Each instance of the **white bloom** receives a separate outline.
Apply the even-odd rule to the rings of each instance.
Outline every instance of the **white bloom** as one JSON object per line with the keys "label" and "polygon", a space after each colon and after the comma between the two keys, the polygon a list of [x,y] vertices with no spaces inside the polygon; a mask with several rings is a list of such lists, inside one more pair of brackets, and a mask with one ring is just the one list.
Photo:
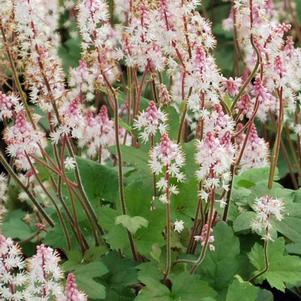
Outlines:
{"label": "white bloom", "polygon": [[181,233],[183,231],[184,227],[184,221],[180,220],[176,220],[174,223],[174,229],[176,232]]}
{"label": "white bloom", "polygon": [[52,248],[41,245],[37,247],[37,252],[29,261],[29,265],[28,282],[27,286],[25,290],[25,301],[38,300],[49,300],[53,299],[55,300],[63,296],[63,289],[61,285],[61,281],[63,277],[63,274],[59,266],[60,259],[58,255]]}
{"label": "white bloom", "polygon": [[64,165],[67,170],[72,170],[74,169],[76,165],[76,160],[75,162],[74,158],[70,157],[67,157],[64,162]]}
{"label": "white bloom", "polygon": [[0,235],[0,290],[0,294],[1,300],[23,300],[23,293],[17,293],[11,290],[10,287],[16,287],[19,291],[26,281],[26,277],[23,271],[25,266],[25,263],[22,257],[22,253],[17,244],[16,244],[9,238],[5,238],[4,236]]}
{"label": "white bloom", "polygon": [[158,131],[161,135],[162,134],[167,131],[166,130],[166,122],[167,118],[165,114],[159,109],[157,108],[155,102],[151,101],[147,109],[140,114],[134,124],[134,127],[139,130],[140,130],[144,131],[140,134],[140,138],[141,138],[143,142],[147,142],[149,140],[150,136],[154,136]]}
{"label": "white bloom", "polygon": [[271,239],[271,230],[272,226],[271,221],[273,220],[280,221],[283,219],[284,207],[284,202],[281,200],[275,199],[270,196],[264,196],[255,200],[254,209],[256,213],[256,217],[251,221],[251,226],[252,230],[258,232],[263,235],[263,239]]}

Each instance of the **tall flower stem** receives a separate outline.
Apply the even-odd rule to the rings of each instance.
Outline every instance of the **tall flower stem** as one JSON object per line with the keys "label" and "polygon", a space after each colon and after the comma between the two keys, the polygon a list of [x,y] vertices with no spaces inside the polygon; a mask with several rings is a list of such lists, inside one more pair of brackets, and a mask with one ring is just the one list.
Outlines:
{"label": "tall flower stem", "polygon": [[166,193],[166,238],[165,236],[166,244],[166,262],[164,274],[164,279],[166,280],[167,279],[171,269],[171,216],[170,197],[170,178],[169,167],[167,164],[165,172],[165,181],[167,182]]}
{"label": "tall flower stem", "polygon": [[[296,152],[296,148],[290,136],[290,130],[287,124],[285,124],[283,130],[285,130],[285,133],[288,145],[288,148],[292,157],[292,161],[295,163],[298,170],[298,172],[301,176],[301,163],[299,166],[298,162],[299,163],[301,159],[301,153],[300,146],[301,148],[300,140],[298,140],[300,137],[297,133],[297,144],[300,143],[299,144],[299,149],[297,145],[297,151]],[[282,144],[283,142],[281,138]]]}
{"label": "tall flower stem", "polygon": [[[66,141],[68,150],[71,156],[75,161],[76,162],[75,167],[75,171],[74,169],[76,179],[78,186],[79,194],[82,200],[82,204],[83,204],[87,211],[88,217],[89,217],[94,228],[98,231],[101,236],[105,233],[104,232],[102,228],[98,222],[97,216],[87,196],[83,185],[78,167],[76,160],[76,157],[68,137],[66,137]],[[104,239],[100,238],[101,242],[102,241]]]}
{"label": "tall flower stem", "polygon": [[[231,178],[229,190],[227,192],[226,203],[223,214],[223,221],[227,221],[228,213],[229,210],[232,191],[234,178],[236,171],[237,167],[238,167],[243,155],[250,133],[252,124],[256,116],[259,106],[259,98],[257,95],[254,108],[253,113],[248,123],[247,128],[247,133],[241,150],[238,159],[231,166]],[[255,44],[254,39],[252,32],[251,31],[250,37],[250,41],[253,48],[256,54],[257,59],[254,67],[251,73],[240,89],[233,102],[231,106],[230,111],[233,113],[237,103],[243,94],[245,90],[258,71],[259,66],[261,66],[261,78],[262,80],[263,68],[262,70],[261,57],[260,52]],[[250,12],[250,31],[253,27],[253,1],[249,0]],[[247,127],[245,125],[244,129]]]}
{"label": "tall flower stem", "polygon": [[[231,106],[231,113],[234,110],[237,103],[243,94],[246,88],[254,77],[255,76],[259,66],[261,59],[260,53],[254,42],[254,38],[252,33],[251,31],[250,37],[250,41],[252,46],[256,53],[257,59],[254,67],[252,71],[249,76],[240,89],[233,102]],[[249,1],[250,11],[250,29],[252,32],[253,24],[253,1],[251,0]]]}
{"label": "tall flower stem", "polygon": [[[113,98],[114,106],[114,119],[116,147],[117,151],[118,167],[118,175],[119,191],[119,195],[120,203],[123,215],[127,215],[127,210],[125,198],[124,185],[123,166],[122,154],[120,145],[119,132],[119,118],[118,107],[119,109],[118,101],[115,90],[114,89],[109,82],[104,72],[102,72],[103,77]],[[139,255],[138,255],[134,241],[133,234],[128,231],[127,230],[131,250],[134,260],[137,261],[139,260]]]}
{"label": "tall flower stem", "polygon": [[49,225],[49,226],[54,227],[54,222],[44,209],[38,202],[33,195],[22,182],[9,164],[6,160],[1,152],[0,153],[0,162],[8,173],[24,191],[32,202],[34,206],[43,217],[45,220]]}
{"label": "tall flower stem", "polygon": [[251,131],[252,125],[256,116],[257,112],[259,108],[259,98],[257,95],[255,102],[255,104],[253,112],[247,124],[248,124],[247,131],[242,148],[241,149],[237,159],[235,162],[233,162],[230,169],[231,177],[229,188],[226,195],[226,203],[223,214],[223,221],[227,221],[228,213],[230,206],[231,196],[233,187],[233,183],[236,172],[237,169],[243,156]]}
{"label": "tall flower stem", "polygon": [[[153,173],[153,198],[151,202],[151,208],[153,208],[153,200],[157,195],[156,180],[156,175],[157,174]],[[150,136],[150,146],[151,150],[153,149],[154,145],[154,136],[152,133]]]}
{"label": "tall flower stem", "polygon": [[[75,176],[78,186],[79,192],[88,214],[88,218],[90,219],[93,226],[99,233],[101,237],[104,233],[104,232],[98,222],[96,214],[87,196],[83,186],[78,167],[75,154],[73,149],[72,144],[68,137],[66,137],[66,142],[67,148],[71,156],[75,162]],[[51,87],[45,72],[44,66],[42,61],[38,45],[35,45],[35,49],[37,53],[38,65],[46,87],[50,97],[52,106],[58,123],[61,123],[59,114],[55,99],[51,89]],[[36,30],[32,24],[34,34]],[[103,241],[102,236],[99,240]],[[59,162],[58,158],[57,159]]]}
{"label": "tall flower stem", "polygon": [[249,76],[240,89],[238,93],[234,99],[230,109],[232,113],[237,103],[243,94],[246,88],[249,84],[256,74],[260,64],[260,60],[261,60],[259,51],[255,45],[253,36],[251,33],[251,39],[250,39],[252,46],[256,53],[257,59],[254,67],[252,71]]}
{"label": "tall flower stem", "polygon": [[187,113],[188,109],[188,100],[191,95],[192,91],[192,86],[189,90],[187,98],[188,99],[184,99],[184,107],[180,122],[180,124],[177,139],[177,143],[179,144],[181,142],[183,130]]}
{"label": "tall flower stem", "polygon": [[276,137],[271,160],[270,170],[268,184],[268,189],[272,189],[275,172],[278,160],[280,147],[281,141],[281,137],[283,125],[284,110],[283,95],[283,89],[282,87],[279,89],[277,89],[277,93],[279,98],[279,111],[277,129]]}
{"label": "tall flower stem", "polygon": [[134,111],[134,117],[138,114],[142,98],[142,94],[143,88],[149,68],[149,64],[148,63],[144,71],[141,79],[141,83],[140,83],[136,97],[137,97],[135,106]]}
{"label": "tall flower stem", "polygon": [[[202,198],[199,194],[198,199],[198,203],[195,215],[193,226],[192,228],[188,246],[186,252],[188,253],[192,253],[192,251],[194,243],[194,237],[200,225],[202,229],[203,224],[204,226],[205,213],[204,215],[203,202]],[[202,188],[202,184],[200,181],[199,186],[199,190],[200,192]]]}
{"label": "tall flower stem", "polygon": [[56,201],[52,196],[45,186],[37,173],[33,164],[29,156],[25,152],[26,157],[35,176],[40,186],[44,192],[51,201],[57,213],[58,218],[61,224],[66,241],[68,249],[69,251],[71,248],[71,239],[66,226],[63,216],[59,208],[56,203]]}
{"label": "tall flower stem", "polygon": [[206,235],[205,242],[200,255],[193,265],[190,271],[191,275],[192,274],[196,271],[203,261],[205,257],[208,245],[209,245],[210,231],[211,231],[214,217],[214,209],[215,195],[215,191],[213,188],[210,193],[210,205],[208,217],[208,223],[207,221],[208,227]]}
{"label": "tall flower stem", "polygon": [[234,72],[237,73],[239,72],[239,64],[241,57],[241,55],[238,40],[237,24],[237,20],[236,16],[237,14],[237,10],[234,5],[234,1],[232,0],[233,19],[233,24],[234,42],[235,55],[234,66]]}
{"label": "tall flower stem", "polygon": [[[82,253],[86,252],[86,247],[82,240],[82,236],[80,230],[80,224],[79,226],[77,211],[74,198],[72,191],[72,188],[68,185],[67,184],[67,188],[70,198],[71,205],[73,213],[74,229],[75,233],[78,238]],[[60,164],[64,178],[67,178],[65,174],[64,163],[64,158],[66,141],[67,139],[65,135],[62,139],[61,153],[60,158]],[[95,233],[96,229],[95,230],[92,223],[92,229],[95,239],[96,245],[100,244],[99,243],[98,237]],[[87,212],[85,210],[87,216],[89,216]],[[84,210],[86,209],[83,205]]]}
{"label": "tall flower stem", "polygon": [[[57,194],[60,201],[64,209],[69,220],[69,224],[70,224],[72,230],[77,238],[79,242],[82,246],[81,249],[88,249],[89,247],[87,242],[79,227],[77,226],[76,221],[72,215],[64,199],[64,197],[62,191],[62,179],[61,176],[58,180],[58,189]],[[78,232],[77,230],[78,228]]]}
{"label": "tall flower stem", "polygon": [[249,282],[253,282],[254,280],[262,275],[266,272],[268,271],[269,267],[268,249],[268,241],[266,238],[264,241],[264,263],[265,265],[263,269],[255,275],[249,279]]}
{"label": "tall flower stem", "polygon": [[[282,139],[280,144],[282,153],[287,165],[294,189],[298,190],[298,182],[295,176],[294,171],[293,164],[295,164],[295,162],[290,162],[295,160],[291,160],[291,159],[286,148],[286,146]],[[277,127],[277,123],[272,113],[270,111],[270,117],[274,126]],[[286,133],[289,135],[289,132]],[[291,144],[289,143],[288,143],[289,145]]]}

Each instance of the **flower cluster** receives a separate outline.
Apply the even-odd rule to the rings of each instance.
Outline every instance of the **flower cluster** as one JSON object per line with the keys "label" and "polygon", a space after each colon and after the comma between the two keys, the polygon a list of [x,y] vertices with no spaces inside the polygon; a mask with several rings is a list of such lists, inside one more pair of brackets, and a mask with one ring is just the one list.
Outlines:
{"label": "flower cluster", "polygon": [[79,2],[79,12],[78,19],[80,31],[84,42],[82,45],[86,48],[95,44],[95,45],[100,46],[105,40],[105,38],[109,30],[109,20],[108,7],[106,2],[102,0],[91,1],[89,0],[84,0]]}
{"label": "flower cluster", "polygon": [[85,295],[77,289],[74,274],[68,274],[66,285],[64,292],[62,282],[63,278],[63,274],[59,264],[60,259],[58,255],[52,248],[41,245],[37,247],[37,253],[29,259],[27,264],[23,259],[22,252],[18,245],[14,243],[11,239],[0,235],[0,294],[1,300],[6,301],[12,300],[19,301],[23,300],[27,301],[32,300],[46,300],[73,301],[86,301],[87,299]]}
{"label": "flower cluster", "polygon": [[[166,245],[164,279],[165,285],[174,267],[172,260],[177,248],[173,248],[172,233],[177,237],[189,233],[187,253],[195,255],[198,240],[203,248],[198,260],[192,262],[193,273],[206,256],[206,248],[214,252],[214,228],[221,216],[226,222],[233,206],[238,206],[236,196],[241,196],[235,176],[248,170],[269,165],[269,144],[264,140],[275,136],[271,130],[271,123],[276,134],[268,184],[271,189],[280,153],[287,162],[293,186],[297,189],[299,179],[294,172],[300,164],[298,156],[287,157],[296,149],[301,155],[301,89],[301,49],[294,46],[294,37],[288,36],[292,26],[283,22],[284,16],[276,10],[272,0],[232,0],[230,17],[224,21],[224,29],[232,30],[235,49],[233,71],[218,68],[214,55],[216,43],[210,22],[199,0],[117,0],[109,3],[105,0],[52,1],[42,0],[0,0],[0,123],[4,125],[3,136],[4,148],[10,159],[0,153],[0,162],[10,177],[0,175],[0,220],[5,210],[3,204],[12,185],[18,184],[21,192],[14,188],[20,201],[27,201],[20,209],[26,213],[24,221],[34,227],[37,233],[30,240],[43,238],[49,227],[63,231],[68,249],[73,248],[73,237],[82,254],[105,241],[109,230],[97,216],[99,206],[127,215],[133,211],[128,202],[130,188],[136,187],[137,179],[150,176],[141,182],[141,192],[150,198],[150,209],[161,215],[161,208],[165,208],[165,229],[160,225]],[[68,275],[66,285],[58,254],[50,247],[39,245],[36,254],[24,263],[20,249],[10,240],[0,235],[0,280],[0,300],[31,300],[85,301],[86,297],[77,287],[73,273]],[[251,227],[267,240],[271,239],[273,222],[283,219],[284,203],[267,195],[256,200],[254,206],[255,216]],[[130,228],[127,232],[133,257],[137,262],[153,253],[137,244],[137,237]],[[142,144],[148,142],[150,147],[149,174],[134,161],[137,152],[142,159],[148,147]],[[111,193],[110,181],[102,181],[103,173],[107,171],[118,186],[120,206],[115,206],[115,194]],[[104,187],[87,186],[87,180],[82,178],[93,164],[91,176]],[[173,196],[179,204],[184,201],[193,203],[176,209],[184,212],[174,212]],[[81,49],[75,62],[73,43],[78,42]],[[128,254],[126,248],[119,247],[121,255]],[[154,206],[158,198],[163,204],[158,205],[159,210]],[[189,159],[185,167],[184,149]],[[148,195],[150,183],[152,181],[152,195]],[[189,180],[185,183],[184,167]],[[280,138],[291,140],[286,145]],[[189,209],[196,207],[195,216]],[[289,133],[284,138],[282,128]],[[187,191],[192,194],[184,200]]]}
{"label": "flower cluster", "polygon": [[205,127],[204,128],[204,137],[201,141],[197,141],[196,146],[197,151],[195,157],[196,161],[200,166],[197,172],[197,179],[203,183],[204,191],[201,192],[204,199],[207,200],[208,192],[212,189],[222,188],[228,191],[228,183],[230,179],[230,167],[234,158],[235,150],[231,140],[231,135],[233,132],[233,123],[231,119],[227,114],[223,113],[221,106],[216,105],[214,110],[204,118]]}
{"label": "flower cluster", "polygon": [[[262,168],[268,166],[269,160],[269,151],[268,144],[264,140],[264,139],[259,137],[256,129],[255,125],[251,125],[250,133],[240,163],[240,171],[244,171],[253,168]],[[241,151],[242,143],[246,138],[243,133],[237,140],[237,152]]]}
{"label": "flower cluster", "polygon": [[[16,26],[18,33],[18,40],[23,50],[20,54],[24,57],[25,65],[25,76],[26,82],[30,88],[30,93],[31,99],[34,103],[38,103],[41,108],[46,111],[55,111],[54,106],[60,106],[63,100],[65,94],[64,79],[61,63],[57,55],[52,49],[57,43],[57,35],[54,33],[57,27],[56,23],[56,16],[58,12],[57,5],[53,3],[48,4],[43,0],[44,5],[37,0],[21,0],[16,2],[14,13],[15,11]],[[43,7],[37,14],[36,7]]]}
{"label": "flower cluster", "polygon": [[260,198],[256,199],[254,206],[254,210],[256,214],[255,219],[251,223],[251,227],[254,231],[258,232],[262,235],[264,240],[271,240],[272,221],[280,221],[283,219],[284,209],[284,203],[282,200],[276,199],[272,197],[267,195]]}
{"label": "flower cluster", "polygon": [[58,298],[62,296],[62,290],[61,281],[63,277],[62,271],[59,266],[59,261],[60,259],[57,253],[50,248],[43,245],[37,246],[37,253],[29,261],[28,284],[26,288],[25,293],[28,299],[32,298],[32,297],[44,299]]}
{"label": "flower cluster", "polygon": [[260,120],[265,121],[269,112],[277,113],[279,105],[277,90],[282,89],[282,94],[288,113],[295,111],[296,105],[296,94],[298,93],[301,80],[300,74],[296,70],[301,64],[300,48],[294,48],[292,38],[286,35],[292,27],[288,24],[284,23],[280,23],[280,16],[274,5],[271,5],[271,1],[265,1],[257,0],[252,2],[253,6],[251,8],[248,0],[238,0],[234,6],[229,17],[224,23],[226,29],[231,30],[236,26],[237,40],[238,44],[245,53],[244,60],[248,66],[254,66],[256,59],[256,53],[251,42],[255,43],[260,56],[261,64],[261,72],[255,78],[254,84],[250,83],[247,89],[247,95],[251,98],[247,101],[253,105],[244,108],[250,115],[258,96],[260,105],[257,116]]}
{"label": "flower cluster", "polygon": [[154,137],[158,131],[162,136],[166,131],[166,124],[167,118],[166,114],[161,111],[161,110],[157,108],[155,102],[151,101],[149,104],[148,108],[140,114],[135,122],[135,127],[139,130],[143,130],[140,136],[143,142],[147,142],[148,141],[150,137]]}
{"label": "flower cluster", "polygon": [[79,98],[82,99],[84,94],[88,101],[93,100],[95,95],[95,80],[97,77],[97,70],[94,69],[96,68],[89,68],[87,64],[84,60],[80,60],[78,68],[70,69],[69,82],[71,89],[69,97],[72,99],[73,98],[81,97]]}
{"label": "flower cluster", "polygon": [[65,296],[59,299],[59,301],[87,301],[87,297],[83,293],[79,291],[76,284],[76,280],[74,274],[70,273],[69,273],[67,277],[65,292]]}
{"label": "flower cluster", "polygon": [[4,119],[11,119],[13,115],[14,107],[18,105],[19,103],[19,102],[18,98],[14,95],[9,95],[9,96],[0,91],[0,121],[2,121]]}
{"label": "flower cluster", "polygon": [[24,285],[26,281],[26,277],[23,271],[25,267],[25,263],[22,257],[22,253],[20,249],[10,238],[6,238],[2,235],[0,235],[0,280],[1,278],[0,287],[0,296],[2,300],[23,300],[24,296],[20,289]]}
{"label": "flower cluster", "polygon": [[223,83],[222,81],[224,92],[225,92],[229,95],[233,97],[238,94],[240,88],[242,84],[242,80],[241,78],[237,78],[233,79],[232,77],[228,78],[223,78]]}
{"label": "flower cluster", "polygon": [[158,189],[165,192],[160,196],[160,200],[164,203],[169,202],[169,194],[176,194],[178,191],[174,185],[170,185],[170,181],[171,177],[176,179],[178,182],[182,182],[185,178],[184,174],[180,170],[184,163],[184,156],[181,149],[179,145],[171,141],[167,133],[164,133],[160,141],[159,145],[155,146],[151,151],[151,156],[150,163],[151,169],[155,175],[164,175],[158,180],[157,185]]}
{"label": "flower cluster", "polygon": [[[106,87],[107,84],[115,81],[119,75],[119,71],[116,66],[115,57],[116,57],[115,50],[117,43],[117,33],[110,24],[108,6],[106,1],[100,0],[93,1],[87,0],[80,0],[78,6],[78,19],[79,27],[82,39],[82,47],[84,51],[84,55],[82,59],[91,69],[90,73],[92,73],[95,79],[95,84]],[[93,77],[91,77],[91,82],[93,82]]]}
{"label": "flower cluster", "polygon": [[[90,156],[94,156],[98,154],[101,162],[102,162],[109,158],[110,154],[108,150],[109,146],[115,145],[115,128],[113,120],[109,119],[108,111],[106,106],[104,105],[100,110],[99,114],[95,116],[88,112],[85,117],[85,128],[83,129],[82,140],[78,142],[80,146],[87,146],[87,154]],[[124,138],[124,130],[121,128],[119,128],[119,134],[121,139]]]}
{"label": "flower cluster", "polygon": [[25,156],[35,155],[40,153],[40,149],[39,146],[42,145],[43,137],[43,133],[34,128],[32,124],[26,119],[26,111],[22,110],[17,113],[15,119],[15,124],[7,129],[4,134],[4,138],[7,144],[7,151],[9,155],[15,159],[15,166],[20,169],[27,170],[31,168]]}

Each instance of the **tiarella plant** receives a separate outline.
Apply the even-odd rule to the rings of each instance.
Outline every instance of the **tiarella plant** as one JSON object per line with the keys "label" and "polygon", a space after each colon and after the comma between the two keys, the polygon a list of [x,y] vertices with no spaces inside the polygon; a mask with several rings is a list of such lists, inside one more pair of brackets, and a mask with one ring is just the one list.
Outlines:
{"label": "tiarella plant", "polygon": [[0,299],[9,301],[34,300],[82,301],[86,300],[185,301],[255,301],[278,300],[278,295],[301,297],[301,115],[300,111],[301,89],[301,6],[299,1],[245,0],[220,1],[176,0],[65,0],[57,1],[35,0],[0,0],[0,122],[1,128],[0,165]]}

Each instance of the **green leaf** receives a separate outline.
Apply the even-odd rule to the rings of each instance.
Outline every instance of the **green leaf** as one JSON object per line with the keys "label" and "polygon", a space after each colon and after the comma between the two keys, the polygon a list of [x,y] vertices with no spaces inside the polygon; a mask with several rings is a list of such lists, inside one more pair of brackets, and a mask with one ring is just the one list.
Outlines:
{"label": "green leaf", "polygon": [[152,263],[147,263],[139,266],[141,270],[139,273],[139,279],[145,286],[140,292],[135,301],[147,301],[154,300],[171,301],[171,300],[175,301],[179,300],[184,301],[198,301],[213,300],[217,294],[205,281],[199,279],[199,275],[192,275],[188,272],[182,272],[178,274],[170,274],[171,286],[171,292],[167,287],[161,283],[162,274],[156,269]]}
{"label": "green leaf", "polygon": [[15,210],[13,211],[8,213],[5,218],[1,227],[4,235],[11,238],[16,239],[24,240],[27,239],[34,233],[34,229],[33,229],[27,224],[22,220],[25,216],[26,212],[25,212],[21,210]]}
{"label": "green leaf", "polygon": [[286,245],[286,249],[288,253],[292,254],[301,255],[301,242],[297,243],[293,243]]}
{"label": "green leaf", "polygon": [[[149,157],[149,153],[145,151],[141,148],[134,148],[129,146],[123,145],[121,147],[121,151],[123,156],[123,160],[129,164],[133,165],[136,168],[141,171],[142,171],[146,172],[145,176],[151,176],[151,171],[148,165]],[[115,147],[114,149],[113,147],[111,152],[116,153]]]}
{"label": "green leaf", "polygon": [[275,229],[293,242],[301,242],[301,218],[287,216],[286,215],[282,221],[277,221],[273,224],[275,224]]}
{"label": "green leaf", "polygon": [[188,143],[183,144],[183,149],[186,159],[186,163],[183,171],[187,179],[182,183],[177,184],[179,190],[179,194],[172,196],[172,200],[171,204],[172,208],[172,212],[175,214],[175,218],[183,220],[185,223],[186,227],[189,227],[191,223],[191,218],[194,217],[198,199],[198,182],[195,175],[197,168],[195,161],[195,141],[191,141]]}
{"label": "green leaf", "polygon": [[[269,176],[269,168],[253,168],[245,171],[234,178],[234,185],[238,187],[250,188],[252,186],[252,182],[254,184],[253,186],[257,183],[264,180],[267,183]],[[279,180],[278,171],[277,169],[276,171],[274,180]]]}
{"label": "green leaf", "polygon": [[97,210],[98,214],[98,218],[99,222],[102,226],[107,232],[104,237],[106,241],[110,244],[111,249],[116,250],[120,249],[124,249],[128,244],[128,239],[126,231],[122,225],[117,225],[115,224],[115,220],[119,213],[117,210],[107,207],[102,207]]}
{"label": "green leaf", "polygon": [[140,216],[136,216],[132,217],[127,215],[123,215],[116,217],[115,223],[118,225],[118,224],[122,224],[127,230],[133,234],[135,234],[139,228],[144,227],[146,228],[148,225],[148,220]]}
{"label": "green leaf", "polygon": [[73,272],[75,274],[77,283],[79,288],[87,294],[89,298],[94,299],[104,299],[106,295],[105,289],[104,285],[100,284],[95,278],[99,278],[108,273],[108,269],[101,261],[96,261],[86,264],[77,264],[69,266],[64,265],[65,268],[68,267],[67,271]]}
{"label": "green leaf", "polygon": [[238,232],[250,229],[250,222],[255,218],[256,214],[255,212],[247,211],[241,214],[235,219],[233,224],[233,228],[235,232]]}
{"label": "green leaf", "polygon": [[243,300],[246,301],[255,301],[259,290],[259,288],[252,285],[248,282],[243,280],[239,277],[233,281],[229,287],[227,294],[226,301],[241,301],[243,295]]}
{"label": "green leaf", "polygon": [[218,65],[222,70],[224,75],[225,74],[231,74],[233,66],[233,56],[234,46],[233,48],[232,44],[228,44],[222,43],[224,44],[219,43],[216,48],[215,51],[214,55],[216,59]]}
{"label": "green leaf", "polygon": [[157,280],[148,277],[147,281],[144,282],[145,286],[139,293],[137,297],[133,300],[138,301],[148,301],[152,300],[161,301],[171,301],[170,292],[168,288]]}
{"label": "green leaf", "polygon": [[118,178],[117,171],[114,169],[97,163],[91,160],[80,158],[78,156],[77,161],[83,185],[90,201],[94,204],[96,204],[102,200],[113,202],[118,198]]}
{"label": "green leaf", "polygon": [[100,245],[102,246],[93,246],[88,249],[84,254],[83,260],[86,262],[90,262],[100,260],[103,255],[108,251],[106,246],[104,245]]}
{"label": "green leaf", "polygon": [[110,252],[109,254],[105,256],[102,260],[109,270],[109,273],[103,277],[106,287],[107,294],[106,301],[118,300],[119,301],[131,301],[134,299],[134,295],[133,290],[129,287],[138,283],[137,276],[136,263],[129,259],[125,258],[121,258],[120,255],[114,252]]}
{"label": "green leaf", "polygon": [[[44,238],[43,243],[47,245],[51,245],[54,248],[61,248],[61,249],[66,251],[67,249],[67,245],[65,236],[60,223],[56,218],[56,222],[54,227],[49,230],[48,231]],[[73,233],[68,229],[69,232],[68,232],[70,236]],[[74,236],[72,242],[76,242]],[[76,247],[76,245],[72,245],[75,247]]]}
{"label": "green leaf", "polygon": [[126,130],[130,133],[132,132],[132,127],[123,120],[120,118],[119,117],[119,122],[120,126]]}
{"label": "green leaf", "polygon": [[264,289],[260,289],[258,293],[256,301],[274,301],[274,297],[271,291]]}
{"label": "green leaf", "polygon": [[137,178],[136,178],[126,186],[125,190],[126,198],[126,202],[129,215],[134,216],[142,216],[146,218],[148,217],[150,210],[153,193],[153,187],[152,183],[151,176],[149,178],[143,177],[138,177],[138,171],[137,174]]}
{"label": "green leaf", "polygon": [[58,52],[59,55],[62,59],[65,73],[67,73],[69,68],[72,67],[76,67],[81,57],[80,40],[77,38],[72,38],[67,40],[64,44],[59,47]]}
{"label": "green leaf", "polygon": [[214,252],[208,250],[205,258],[198,271],[201,275],[201,278],[208,280],[210,285],[217,291],[219,292],[219,299],[223,301],[223,296],[225,296],[227,289],[229,285],[233,280],[234,275],[240,272],[241,269],[246,269],[244,265],[244,258],[240,255],[240,244],[238,238],[234,234],[232,228],[224,222],[218,222],[214,228],[214,232],[215,242],[214,241],[215,248]]}
{"label": "green leaf", "polygon": [[151,256],[155,261],[160,262],[161,250],[160,245],[157,243],[156,243],[152,245],[152,249],[150,253]]}
{"label": "green leaf", "polygon": [[107,242],[109,243],[112,250],[122,250],[128,246],[129,245],[126,229],[122,228],[124,227],[120,225],[114,225],[116,226],[112,227],[104,237]]}
{"label": "green leaf", "polygon": [[188,272],[184,272],[175,275],[171,275],[172,285],[172,300],[195,301],[201,301],[206,299],[204,298],[215,298],[217,294],[205,281],[199,279],[199,276],[195,275],[192,275]]}
{"label": "green leaf", "polygon": [[113,227],[115,226],[115,220],[119,213],[118,211],[109,207],[100,207],[102,208],[98,208],[97,212],[98,214],[98,218],[99,222],[105,230],[109,230]]}
{"label": "green leaf", "polygon": [[[268,247],[268,254],[269,266],[268,271],[256,279],[260,284],[265,278],[271,286],[277,288],[277,289],[285,292],[286,284],[294,285],[300,282],[301,276],[301,260],[298,256],[285,255],[285,243],[283,238],[279,238],[274,242],[269,242]],[[256,243],[249,254],[249,258],[251,263],[256,269],[255,274],[264,269],[264,254],[263,247]]]}
{"label": "green leaf", "polygon": [[76,281],[79,288],[86,293],[89,298],[98,300],[99,299],[105,299],[106,295],[106,291],[104,286],[101,284],[100,284],[93,279],[91,278],[87,278],[79,274],[80,275],[77,275]]}
{"label": "green leaf", "polygon": [[135,235],[135,242],[139,253],[147,258],[152,259],[151,253],[153,250],[153,244],[158,244],[159,247],[162,247],[165,243],[162,233],[164,229],[165,221],[165,209],[157,208],[158,209],[149,212],[148,218],[149,223],[147,228],[140,228]]}
{"label": "green leaf", "polygon": [[170,138],[174,140],[176,140],[178,135],[180,119],[179,118],[179,114],[174,107],[169,106],[163,110],[167,113],[168,117],[168,133]]}
{"label": "green leaf", "polygon": [[145,284],[147,283],[149,279],[151,279],[159,281],[162,279],[162,272],[159,268],[158,265],[152,261],[150,262],[146,262],[141,264],[136,268],[139,270],[138,275],[138,279],[141,283]]}

